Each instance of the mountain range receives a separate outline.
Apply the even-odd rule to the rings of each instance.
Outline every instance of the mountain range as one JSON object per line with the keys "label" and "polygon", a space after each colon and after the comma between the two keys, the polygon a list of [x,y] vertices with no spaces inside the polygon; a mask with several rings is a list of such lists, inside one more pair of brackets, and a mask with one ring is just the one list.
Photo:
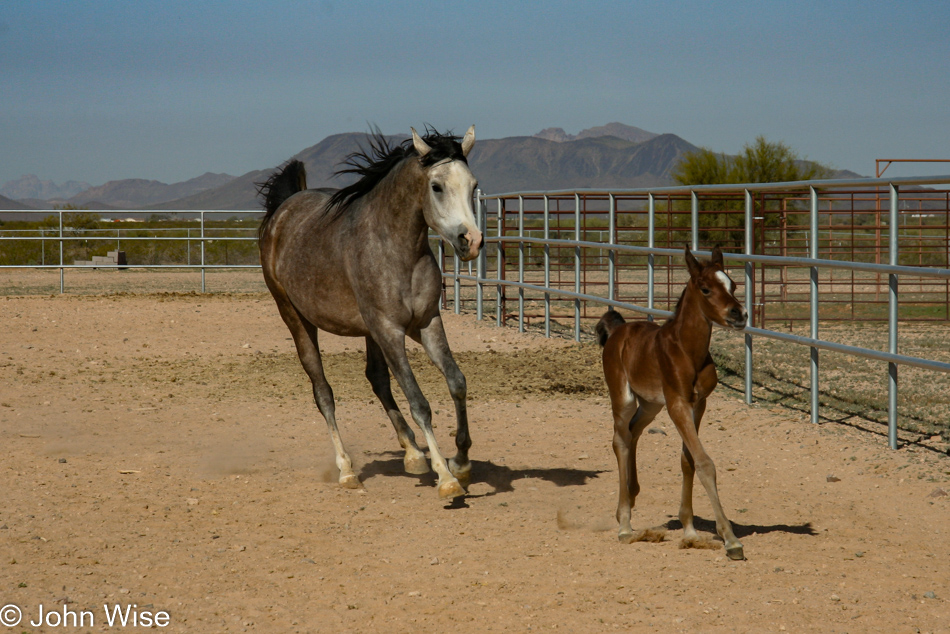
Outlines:
{"label": "mountain range", "polygon": [[[629,188],[673,185],[671,173],[683,155],[699,148],[673,134],[657,134],[619,123],[611,123],[570,135],[560,128],[548,128],[532,136],[478,140],[468,159],[483,192],[495,193],[575,188]],[[21,196],[22,193],[61,192],[75,186],[73,181],[59,187],[31,175],[5,184],[0,190],[0,209],[47,209],[55,205],[69,205],[96,210],[123,209],[156,210],[160,209],[189,210],[209,209],[252,210],[259,208],[255,184],[264,180],[277,166],[266,166],[239,176],[208,173],[181,183],[167,184],[147,179],[124,179],[86,188],[68,197]],[[353,175],[334,175],[340,164],[349,154],[367,147],[366,133],[344,133],[330,136],[292,156],[306,164],[309,187],[340,187],[353,182]],[[386,137],[392,142],[402,142],[408,135]]]}

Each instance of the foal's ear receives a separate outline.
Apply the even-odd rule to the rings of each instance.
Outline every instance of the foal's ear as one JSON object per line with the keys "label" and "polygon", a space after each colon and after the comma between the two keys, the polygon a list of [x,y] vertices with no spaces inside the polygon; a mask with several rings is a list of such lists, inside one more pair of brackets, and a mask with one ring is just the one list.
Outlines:
{"label": "foal's ear", "polygon": [[467,157],[473,146],[475,141],[475,126],[473,123],[467,131],[464,136],[461,143],[462,151],[464,157]]}
{"label": "foal's ear", "polygon": [[717,245],[713,248],[710,263],[713,265],[717,265],[721,268],[723,268],[723,255],[720,247]]}
{"label": "foal's ear", "polygon": [[691,252],[688,245],[684,246],[685,256],[685,260],[691,277],[696,277],[700,275],[702,270],[702,266]]}
{"label": "foal's ear", "polygon": [[411,130],[413,145],[420,157],[423,157],[431,151],[431,147],[418,135],[414,128],[410,127]]}

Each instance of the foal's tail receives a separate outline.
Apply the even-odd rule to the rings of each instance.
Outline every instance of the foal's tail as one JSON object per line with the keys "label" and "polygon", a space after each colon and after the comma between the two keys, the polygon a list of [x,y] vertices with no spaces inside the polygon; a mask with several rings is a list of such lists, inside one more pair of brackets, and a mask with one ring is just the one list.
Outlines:
{"label": "foal's tail", "polygon": [[598,342],[601,347],[605,345],[607,340],[616,328],[625,323],[625,321],[621,315],[611,307],[607,311],[597,323],[595,329],[598,338]]}
{"label": "foal's tail", "polygon": [[287,199],[298,192],[307,189],[305,167],[303,162],[292,159],[276,170],[264,183],[255,183],[262,206],[266,212],[260,226],[260,235],[262,235],[270,219],[282,203]]}

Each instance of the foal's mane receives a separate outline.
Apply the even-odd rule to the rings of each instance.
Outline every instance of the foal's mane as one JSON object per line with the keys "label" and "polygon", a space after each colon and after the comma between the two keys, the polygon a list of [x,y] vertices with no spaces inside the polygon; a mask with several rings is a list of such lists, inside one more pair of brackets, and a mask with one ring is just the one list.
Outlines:
{"label": "foal's mane", "polygon": [[[394,145],[382,133],[378,127],[374,127],[372,134],[368,135],[369,149],[364,149],[361,145],[359,150],[348,155],[339,165],[347,166],[336,171],[334,175],[355,174],[361,177],[356,182],[335,192],[327,204],[327,210],[337,216],[343,213],[352,203],[368,193],[399,163],[406,158],[418,155],[411,138]],[[428,167],[444,159],[467,161],[463,153],[459,138],[448,132],[441,134],[426,124],[425,134],[422,138],[431,149],[421,160],[422,167]]]}

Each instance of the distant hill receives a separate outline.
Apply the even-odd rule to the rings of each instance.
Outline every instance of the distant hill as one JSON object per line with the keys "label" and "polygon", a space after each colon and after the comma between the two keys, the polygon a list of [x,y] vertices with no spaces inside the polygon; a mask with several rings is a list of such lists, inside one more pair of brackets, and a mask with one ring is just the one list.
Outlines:
{"label": "distant hill", "polygon": [[611,136],[597,137],[565,142],[552,141],[536,137],[518,137],[477,142],[469,158],[472,169],[478,178],[483,191],[497,193],[524,190],[540,190],[570,188],[629,188],[672,185],[670,172],[685,152],[696,151],[696,147],[675,135],[663,134],[641,143],[635,143]]}
{"label": "distant hill", "polygon": [[66,202],[73,205],[95,209],[134,209],[161,204],[208,190],[219,188],[234,180],[233,176],[225,174],[216,174],[208,172],[198,177],[185,181],[169,185],[155,180],[135,179],[126,179],[108,182],[101,186],[90,188],[70,198]]}
{"label": "distant hill", "polygon": [[[534,137],[514,137],[477,141],[469,159],[470,166],[478,179],[482,190],[491,193],[573,187],[582,188],[628,188],[671,185],[670,172],[684,153],[695,150],[695,146],[672,134],[656,135],[646,142],[636,143],[611,136],[590,137],[574,141],[560,142]],[[309,188],[340,187],[353,182],[353,176],[337,177],[332,175],[346,155],[368,146],[365,133],[345,133],[331,136],[293,156],[306,164]],[[277,165],[259,171],[249,172],[218,188],[147,208],[204,209],[258,209],[259,205],[254,183],[264,181]],[[406,136],[390,136],[390,142],[401,142]]]}
{"label": "distant hill", "polygon": [[[532,136],[478,140],[468,160],[483,192],[496,193],[575,188],[625,188],[672,186],[671,173],[683,155],[699,148],[673,134],[657,134],[620,123],[610,123],[570,135],[560,128],[547,128]],[[67,199],[27,199],[18,202],[37,209],[70,204],[95,210],[126,209],[156,210],[161,209],[199,210],[203,209],[258,210],[256,184],[265,180],[278,165],[269,165],[237,177],[208,173],[190,180],[170,185],[145,179],[126,179],[87,189]],[[353,175],[333,176],[346,156],[368,146],[367,134],[353,132],[331,135],[292,157],[305,162],[309,187],[342,187],[354,181]],[[844,170],[833,173],[832,178],[853,178],[859,175]],[[387,136],[391,144],[403,141],[408,135]],[[19,179],[23,187],[37,177]],[[18,201],[8,201],[0,205],[13,205]]]}
{"label": "distant hill", "polygon": [[69,181],[58,186],[51,180],[41,180],[35,175],[31,174],[22,176],[18,180],[9,181],[0,188],[0,195],[16,200],[33,199],[47,200],[52,199],[66,199],[92,187],[87,182]]}
{"label": "distant hill", "polygon": [[[367,137],[365,133],[344,133],[329,136],[318,143],[303,150],[292,157],[304,162],[307,172],[307,183],[309,188],[330,187],[342,187],[355,181],[354,176],[334,177],[334,172],[348,155],[361,149],[368,149]],[[257,194],[256,183],[265,181],[279,165],[274,165],[239,176],[223,186],[159,205],[151,205],[146,208],[155,209],[166,208],[185,209],[260,210]],[[405,136],[387,136],[391,143],[398,143],[409,137]]]}
{"label": "distant hill", "polygon": [[143,209],[205,210],[209,209],[224,210],[253,210],[261,208],[256,199],[255,183],[266,180],[272,170],[267,170],[255,170],[235,178],[221,186],[178,199],[144,206]]}
{"label": "distant hill", "polygon": [[0,210],[29,210],[38,208],[29,205],[24,202],[12,199],[2,195],[0,195]]}
{"label": "distant hill", "polygon": [[547,128],[534,135],[534,137],[557,142],[565,142],[605,136],[612,136],[635,143],[641,143],[650,140],[660,135],[635,127],[616,122],[594,127],[583,130],[576,135],[567,134],[562,128]]}

